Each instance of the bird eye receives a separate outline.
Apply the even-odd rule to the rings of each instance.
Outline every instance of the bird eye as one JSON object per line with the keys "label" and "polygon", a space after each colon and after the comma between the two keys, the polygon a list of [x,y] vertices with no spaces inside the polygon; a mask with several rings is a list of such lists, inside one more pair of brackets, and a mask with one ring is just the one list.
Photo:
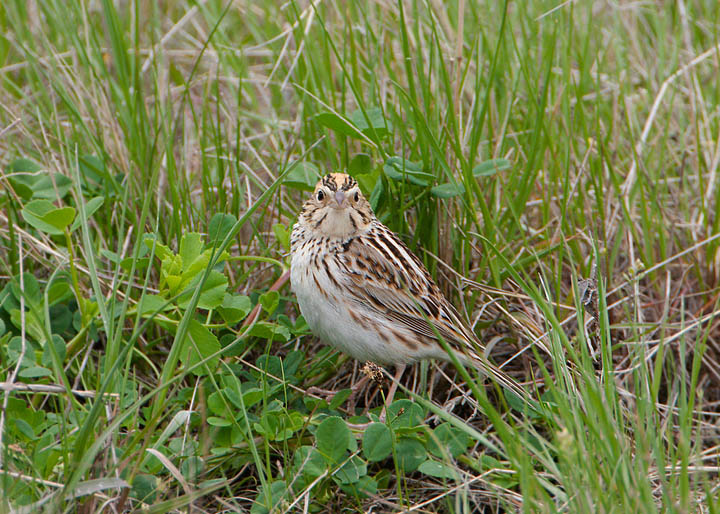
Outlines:
{"label": "bird eye", "polygon": [[323,191],[321,190],[320,189],[317,193],[317,200],[319,201],[323,201],[324,197],[325,196]]}
{"label": "bird eye", "polygon": [[359,201],[359,193],[356,191],[354,195],[354,200],[355,202]]}

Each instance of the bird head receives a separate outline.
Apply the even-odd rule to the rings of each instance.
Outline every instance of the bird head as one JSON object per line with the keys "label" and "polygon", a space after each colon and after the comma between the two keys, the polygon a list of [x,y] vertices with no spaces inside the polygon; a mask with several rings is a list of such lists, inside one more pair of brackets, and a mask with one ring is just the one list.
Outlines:
{"label": "bird head", "polygon": [[345,239],[356,236],[366,230],[374,217],[370,203],[364,198],[356,180],[347,174],[339,173],[330,173],[323,177],[317,184],[312,195],[303,206],[303,211],[300,217],[300,221],[317,236],[339,239]]}

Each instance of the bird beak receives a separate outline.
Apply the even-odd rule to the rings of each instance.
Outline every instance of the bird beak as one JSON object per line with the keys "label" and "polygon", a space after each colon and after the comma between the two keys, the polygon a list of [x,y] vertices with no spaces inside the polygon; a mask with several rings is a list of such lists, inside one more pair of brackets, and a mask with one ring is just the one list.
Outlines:
{"label": "bird beak", "polygon": [[343,208],[344,207],[345,199],[345,193],[342,191],[336,191],[335,195],[335,199],[339,208]]}

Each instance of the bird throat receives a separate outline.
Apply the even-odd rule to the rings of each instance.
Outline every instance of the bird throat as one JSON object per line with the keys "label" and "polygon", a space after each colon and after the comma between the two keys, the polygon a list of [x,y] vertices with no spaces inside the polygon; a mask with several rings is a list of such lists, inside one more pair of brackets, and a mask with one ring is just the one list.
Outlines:
{"label": "bird throat", "polygon": [[321,216],[316,223],[315,230],[319,232],[325,237],[344,239],[357,235],[358,231],[358,226],[359,216],[355,215],[358,219],[353,218],[353,211],[351,208],[341,209],[328,208]]}

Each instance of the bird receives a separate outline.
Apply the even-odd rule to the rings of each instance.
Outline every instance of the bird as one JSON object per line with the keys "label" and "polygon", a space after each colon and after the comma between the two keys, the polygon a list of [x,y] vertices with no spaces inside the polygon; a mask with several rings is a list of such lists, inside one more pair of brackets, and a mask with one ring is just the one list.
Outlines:
{"label": "bird", "polygon": [[395,366],[395,375],[385,400],[386,405],[391,405],[399,381],[407,365],[426,359],[452,360],[445,346],[465,365],[474,367],[531,405],[532,399],[528,392],[511,377],[488,360],[482,353],[483,345],[443,294],[422,262],[395,233],[378,220],[355,179],[346,173],[327,173],[317,184],[311,196],[304,204],[291,233],[290,282],[302,315],[315,336],[357,360]]}

